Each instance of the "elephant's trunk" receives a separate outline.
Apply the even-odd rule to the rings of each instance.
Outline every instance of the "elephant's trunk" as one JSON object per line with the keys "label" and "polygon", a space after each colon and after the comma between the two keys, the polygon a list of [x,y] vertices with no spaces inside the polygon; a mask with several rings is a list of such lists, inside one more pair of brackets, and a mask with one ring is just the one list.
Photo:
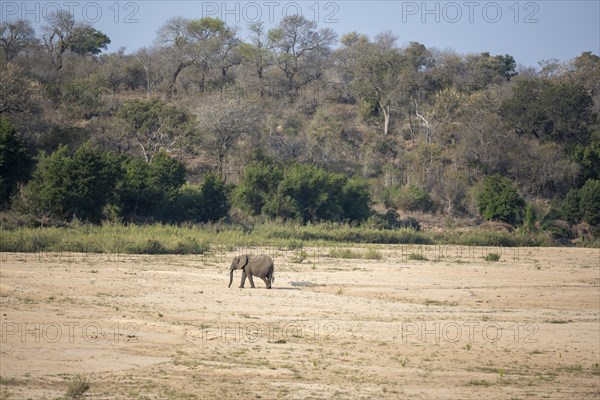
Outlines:
{"label": "elephant's trunk", "polygon": [[230,280],[228,288],[229,287],[230,287],[233,281],[233,276],[234,268],[232,267],[230,271]]}

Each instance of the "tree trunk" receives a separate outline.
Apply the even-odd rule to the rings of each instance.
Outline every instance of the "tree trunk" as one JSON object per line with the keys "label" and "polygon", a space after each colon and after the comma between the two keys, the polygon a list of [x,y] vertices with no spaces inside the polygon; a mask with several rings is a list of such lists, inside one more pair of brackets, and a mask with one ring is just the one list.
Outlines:
{"label": "tree trunk", "polygon": [[384,117],[384,133],[383,131],[384,136],[387,136],[389,132],[389,128],[391,117],[391,112],[389,103],[388,101],[385,105],[382,101],[378,101]]}
{"label": "tree trunk", "polygon": [[169,83],[167,93],[168,97],[171,98],[176,92],[176,86],[175,88],[177,78],[180,73],[183,69],[189,65],[190,64],[180,63],[174,72]]}

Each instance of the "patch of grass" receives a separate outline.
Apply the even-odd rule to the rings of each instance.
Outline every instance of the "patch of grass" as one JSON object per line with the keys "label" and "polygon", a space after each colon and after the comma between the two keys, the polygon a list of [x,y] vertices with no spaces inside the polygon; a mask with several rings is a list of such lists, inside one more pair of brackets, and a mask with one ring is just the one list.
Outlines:
{"label": "patch of grass", "polygon": [[320,286],[319,284],[309,281],[295,281],[289,283],[294,287],[313,287]]}
{"label": "patch of grass", "polygon": [[560,370],[570,373],[579,373],[583,371],[583,366],[580,364],[573,364],[575,365],[570,365],[561,367]]}
{"label": "patch of grass", "polygon": [[376,249],[372,248],[367,249],[364,253],[359,251],[355,251],[349,248],[335,248],[330,250],[329,257],[333,258],[348,259],[364,259],[379,260],[383,258],[381,252]]}
{"label": "patch of grass", "polygon": [[297,250],[293,257],[291,257],[290,262],[295,263],[301,263],[308,258],[308,255],[306,251],[304,250],[299,250],[298,252]]}
{"label": "patch of grass", "polygon": [[366,259],[375,260],[379,260],[383,258],[383,256],[380,251],[376,250],[378,249],[369,248],[362,256],[362,258]]}
{"label": "patch of grass", "polygon": [[494,383],[481,379],[471,379],[467,384],[467,386],[479,386],[488,387],[492,385]]}
{"label": "patch of grass", "polygon": [[572,320],[554,319],[550,319],[552,320],[548,320],[545,322],[552,324],[566,324],[572,322]]}
{"label": "patch of grass", "polygon": [[78,375],[70,381],[68,385],[67,390],[65,394],[66,397],[72,399],[77,399],[81,398],[84,394],[86,392],[90,389],[90,384],[87,378],[80,376],[82,375]]}
{"label": "patch of grass", "polygon": [[346,248],[333,248],[335,249],[331,249],[329,253],[329,257],[334,258],[346,259],[350,259],[361,258],[352,249]]}
{"label": "patch of grass", "polygon": [[[0,222],[0,233],[3,252],[15,252],[30,253],[53,252],[133,254],[207,254],[213,249],[207,244],[214,243],[221,250],[231,251],[241,246],[265,244],[293,250],[302,249],[305,245],[342,244],[439,244],[491,246],[549,246],[557,244],[542,234],[525,234],[517,231],[513,232],[456,231],[430,232],[406,228],[387,230],[341,223],[320,223],[305,225],[292,222],[263,222],[250,226],[219,223],[181,226],[160,224],[126,225],[115,223],[105,223],[101,225],[72,224],[60,227],[11,226]],[[349,252],[347,258],[359,258],[378,257],[376,251],[368,252],[358,257]]]}
{"label": "patch of grass", "polygon": [[485,261],[490,262],[496,262],[500,260],[501,256],[500,254],[496,253],[487,253],[483,258]]}
{"label": "patch of grass", "polygon": [[423,303],[427,306],[433,305],[434,306],[456,306],[459,304],[456,302],[442,301],[430,299],[426,299]]}
{"label": "patch of grass", "polygon": [[428,258],[422,254],[418,253],[409,253],[407,257],[408,260],[423,261],[428,261]]}

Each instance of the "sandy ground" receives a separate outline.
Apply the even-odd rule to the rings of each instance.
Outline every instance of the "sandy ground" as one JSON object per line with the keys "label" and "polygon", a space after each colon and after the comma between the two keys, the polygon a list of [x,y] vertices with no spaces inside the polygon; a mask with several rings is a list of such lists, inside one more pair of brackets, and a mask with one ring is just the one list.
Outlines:
{"label": "sandy ground", "polygon": [[[80,375],[91,384],[83,398],[104,399],[367,399],[600,399],[600,249],[536,248],[504,249],[419,246],[373,246],[383,258],[376,260],[331,258],[327,248],[298,250],[250,249],[250,253],[272,253],[276,264],[276,279],[272,290],[265,289],[263,281],[256,280],[257,289],[239,289],[239,270],[231,289],[227,288],[229,263],[235,252],[215,251],[204,256],[138,256],[95,254],[0,254],[0,399],[55,399],[64,397],[74,377]],[[486,262],[481,257],[490,252],[501,253],[500,262]],[[366,252],[366,248],[354,247],[354,253]],[[428,260],[413,260],[416,254]]]}

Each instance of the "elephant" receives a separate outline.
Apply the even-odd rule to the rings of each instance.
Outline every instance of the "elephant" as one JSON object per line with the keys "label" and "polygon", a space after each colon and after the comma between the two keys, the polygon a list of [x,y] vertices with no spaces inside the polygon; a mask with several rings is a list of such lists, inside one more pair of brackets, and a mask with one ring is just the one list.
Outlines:
{"label": "elephant", "polygon": [[271,285],[274,280],[274,272],[275,272],[273,259],[266,255],[246,255],[248,254],[235,257],[232,261],[230,269],[230,278],[229,287],[231,287],[234,270],[241,269],[242,273],[240,288],[244,288],[246,277],[248,277],[252,288],[255,288],[253,280],[253,276],[256,276],[260,278],[265,282],[267,289],[271,289]]}

